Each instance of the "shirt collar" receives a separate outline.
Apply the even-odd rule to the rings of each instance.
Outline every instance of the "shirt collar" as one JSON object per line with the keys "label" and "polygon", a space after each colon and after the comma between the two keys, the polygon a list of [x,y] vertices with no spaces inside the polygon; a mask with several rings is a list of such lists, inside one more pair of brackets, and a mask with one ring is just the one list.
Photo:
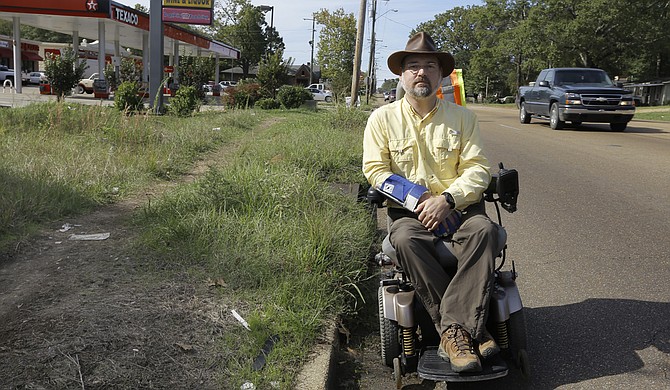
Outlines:
{"label": "shirt collar", "polygon": [[437,99],[434,107],[425,117],[421,117],[415,110],[407,100],[403,97],[401,100],[401,106],[403,110],[414,116],[419,120],[423,120],[427,119],[431,117],[436,113],[440,106],[441,99]]}

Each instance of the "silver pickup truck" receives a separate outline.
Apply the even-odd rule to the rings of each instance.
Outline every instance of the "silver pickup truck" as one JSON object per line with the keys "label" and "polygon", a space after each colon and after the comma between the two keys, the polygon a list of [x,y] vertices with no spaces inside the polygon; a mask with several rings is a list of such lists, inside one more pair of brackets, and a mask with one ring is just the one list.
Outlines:
{"label": "silver pickup truck", "polygon": [[635,105],[632,93],[613,83],[605,71],[593,68],[553,68],[542,70],[536,81],[530,86],[523,86],[519,88],[517,106],[518,104],[520,122],[525,124],[530,123],[532,117],[549,118],[551,129],[562,129],[567,121],[574,126],[579,126],[583,122],[609,123],[611,131],[624,131],[628,123],[633,117],[635,113]]}
{"label": "silver pickup truck", "polygon": [[13,84],[14,78],[14,70],[10,69],[6,66],[2,65],[0,65],[0,83],[4,82],[4,81],[10,79]]}

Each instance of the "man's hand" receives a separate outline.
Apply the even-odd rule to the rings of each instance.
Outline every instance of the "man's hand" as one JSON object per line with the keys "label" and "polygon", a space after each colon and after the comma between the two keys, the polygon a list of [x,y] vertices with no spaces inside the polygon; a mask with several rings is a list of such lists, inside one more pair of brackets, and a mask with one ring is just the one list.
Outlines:
{"label": "man's hand", "polygon": [[450,206],[443,195],[431,196],[428,194],[424,194],[420,200],[420,203],[415,210],[419,220],[428,230],[433,231],[437,229],[439,225],[445,223],[447,217],[452,211]]}

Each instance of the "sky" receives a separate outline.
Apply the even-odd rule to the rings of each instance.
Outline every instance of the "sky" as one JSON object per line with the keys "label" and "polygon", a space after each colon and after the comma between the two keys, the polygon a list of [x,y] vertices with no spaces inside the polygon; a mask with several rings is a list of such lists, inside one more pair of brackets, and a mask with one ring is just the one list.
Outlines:
{"label": "sky", "polygon": [[[482,0],[461,0],[457,1],[439,0],[377,0],[377,18],[375,28],[375,33],[377,40],[376,57],[378,86],[386,79],[397,78],[387,69],[386,58],[393,52],[404,49],[411,31],[420,23],[434,19],[434,16],[454,7],[484,4]],[[253,5],[265,5],[274,7],[273,11],[266,12],[266,21],[269,25],[272,17],[272,23],[284,41],[285,47],[284,58],[292,57],[295,65],[310,63],[311,49],[309,42],[311,38],[312,21],[303,19],[311,18],[313,13],[325,8],[332,12],[341,7],[347,13],[353,13],[357,20],[360,7],[360,0],[250,0]],[[365,34],[362,56],[361,70],[367,73],[370,55],[370,42],[371,22],[370,13],[372,0],[367,0]],[[116,0],[133,7],[137,2],[149,8],[150,0]],[[315,28],[316,54],[320,26],[316,24]]]}

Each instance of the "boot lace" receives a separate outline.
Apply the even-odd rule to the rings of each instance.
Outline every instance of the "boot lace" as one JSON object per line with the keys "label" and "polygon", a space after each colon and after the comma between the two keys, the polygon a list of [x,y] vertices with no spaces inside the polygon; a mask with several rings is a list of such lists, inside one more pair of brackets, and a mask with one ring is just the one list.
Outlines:
{"label": "boot lace", "polygon": [[447,331],[447,335],[452,345],[455,346],[455,350],[458,351],[458,355],[461,356],[465,355],[468,353],[474,353],[474,348],[469,335],[464,329],[459,326],[451,326]]}

